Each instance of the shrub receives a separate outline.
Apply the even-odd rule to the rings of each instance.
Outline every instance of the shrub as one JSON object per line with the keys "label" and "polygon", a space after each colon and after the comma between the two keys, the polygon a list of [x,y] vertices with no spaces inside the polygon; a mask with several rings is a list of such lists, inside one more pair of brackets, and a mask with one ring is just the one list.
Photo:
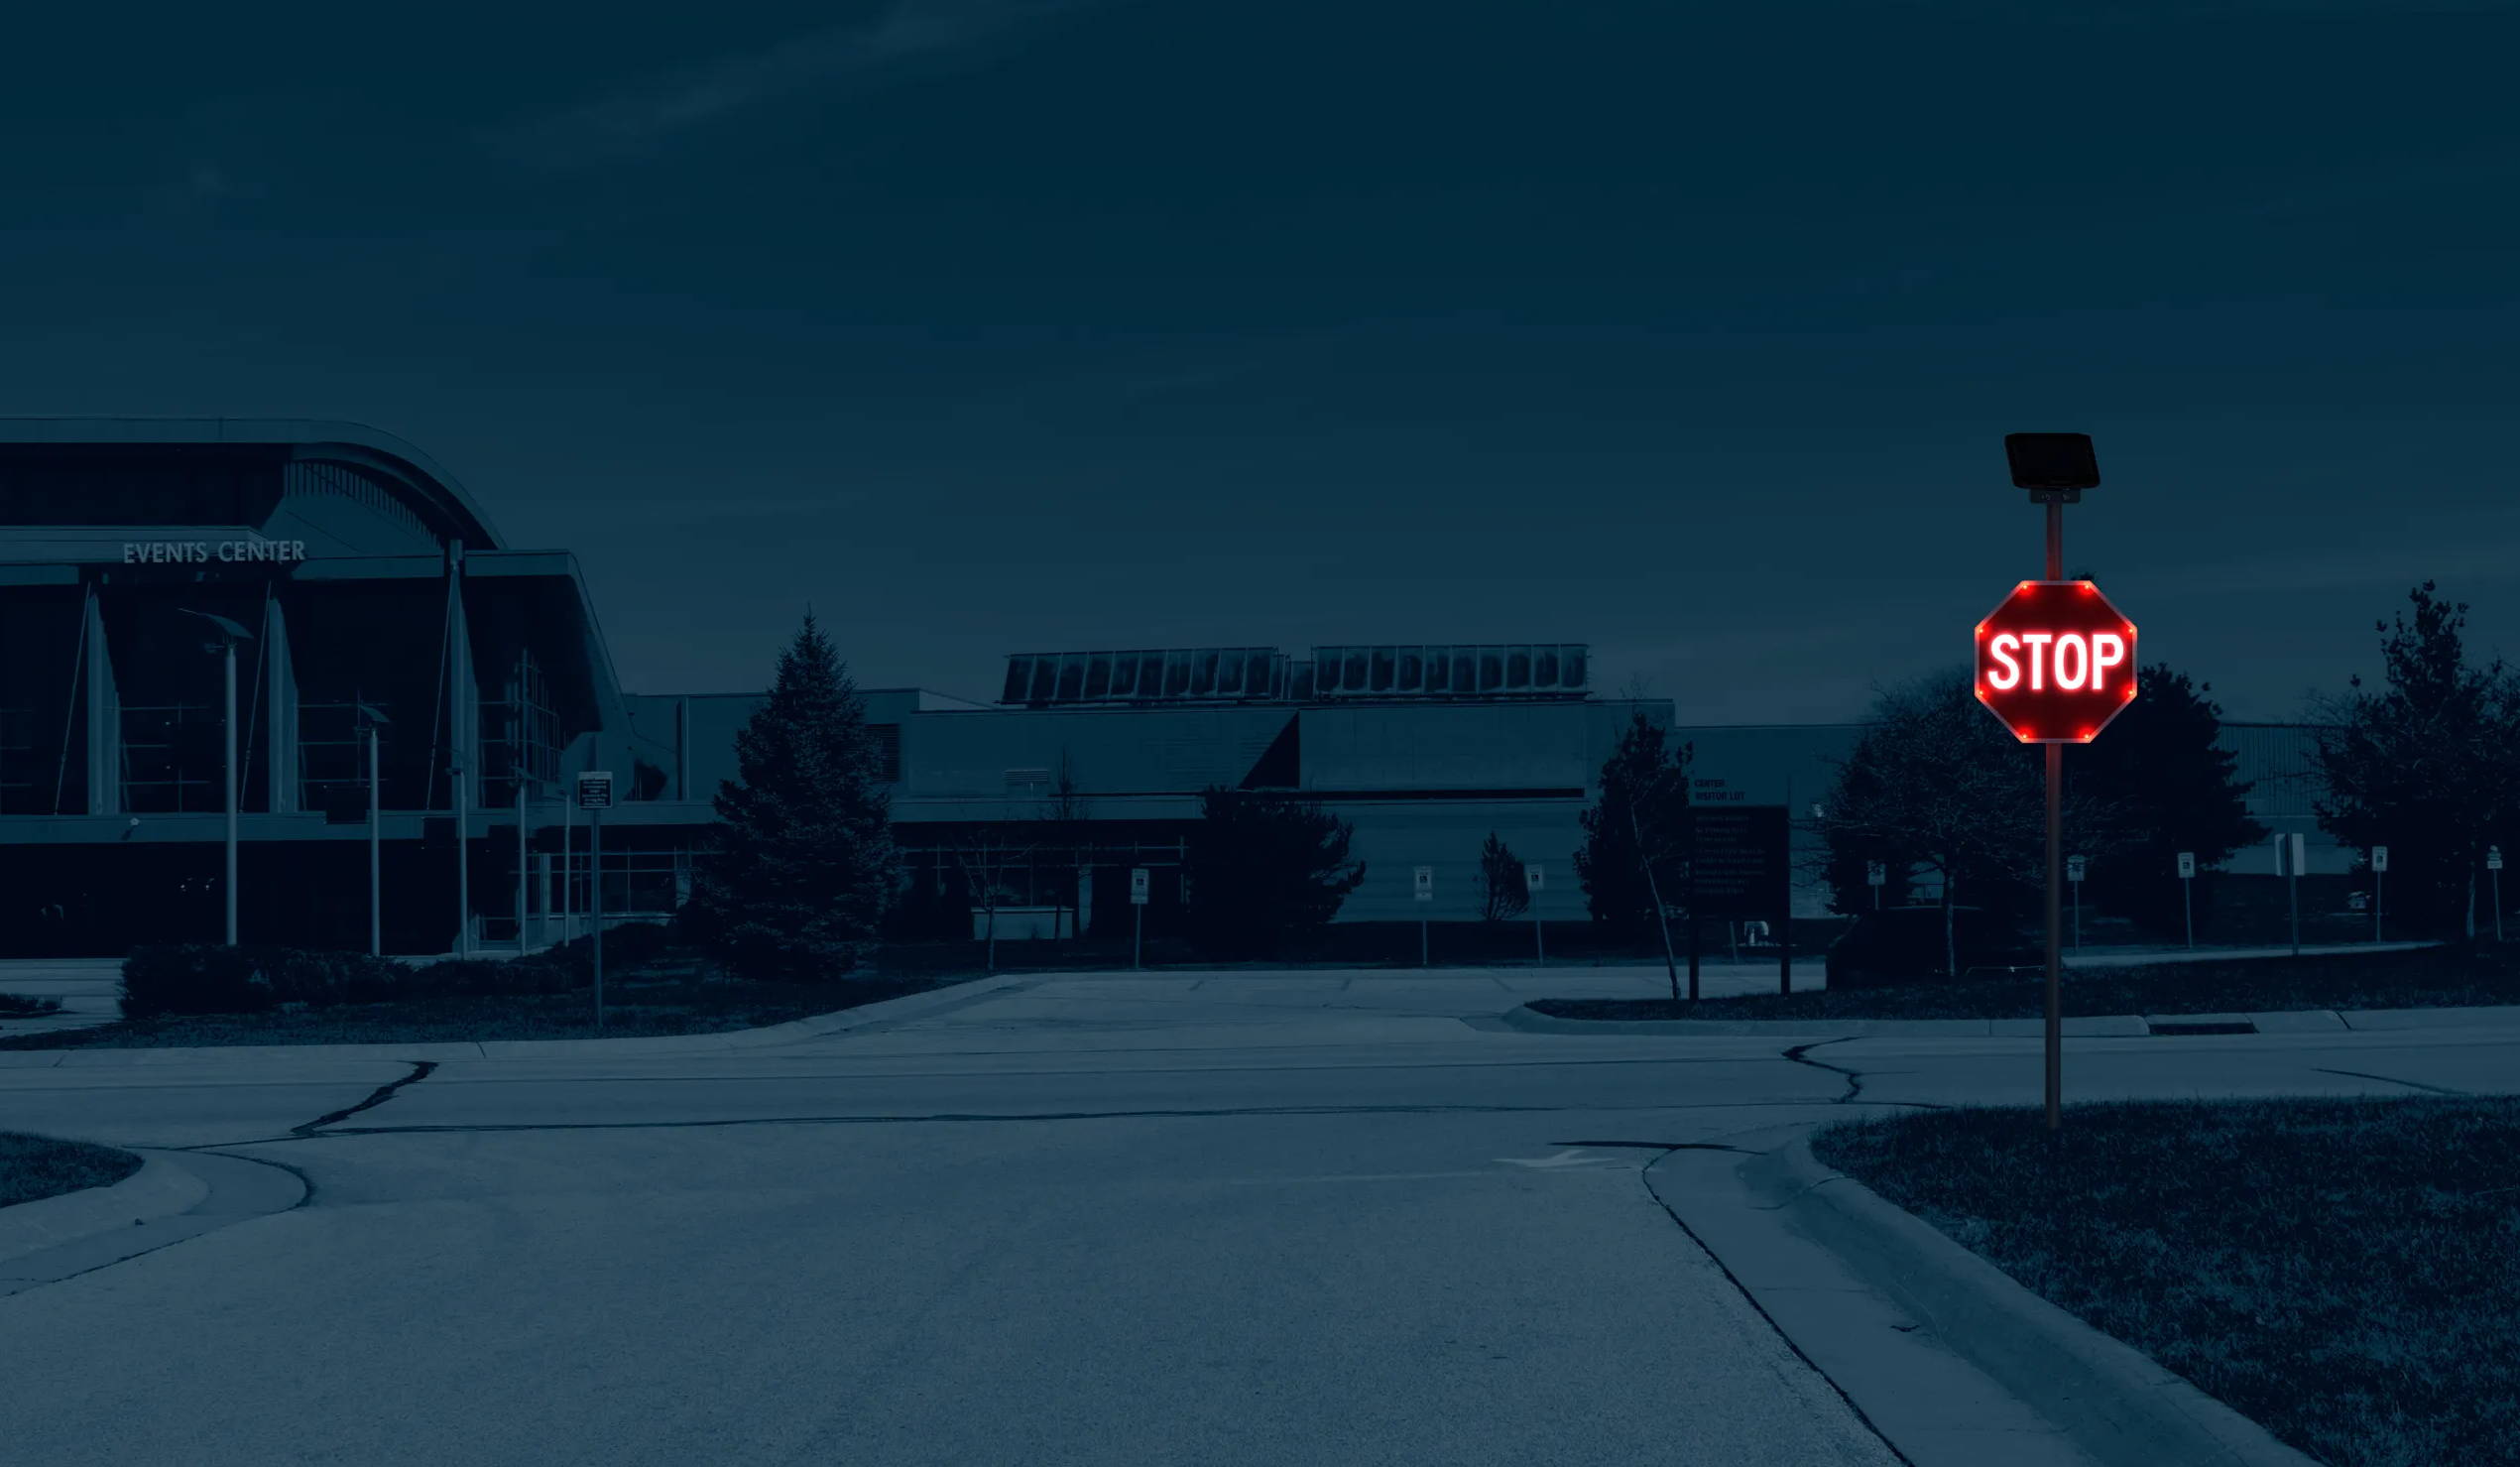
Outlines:
{"label": "shrub", "polygon": [[[592,938],[581,939],[516,960],[446,959],[416,968],[363,953],[290,948],[188,944],[136,948],[123,962],[123,1011],[126,1018],[147,1019],[164,1015],[261,1013],[284,1004],[313,1008],[439,996],[516,996],[565,993],[592,984]],[[639,923],[605,932],[607,970],[620,973],[656,959],[670,943],[664,924]]]}
{"label": "shrub", "polygon": [[363,953],[297,949],[274,949],[263,954],[263,963],[278,1002],[319,1007],[350,1003],[377,1002],[403,996],[410,987],[411,970],[400,964]]}
{"label": "shrub", "polygon": [[174,944],[135,948],[124,960],[121,978],[123,1015],[130,1019],[147,1019],[170,1014],[249,1013],[269,1011],[280,1001],[259,951],[216,944]]}
{"label": "shrub", "polygon": [[47,997],[33,997],[0,992],[0,1018],[43,1017],[60,1013],[61,1006],[59,1000]]}

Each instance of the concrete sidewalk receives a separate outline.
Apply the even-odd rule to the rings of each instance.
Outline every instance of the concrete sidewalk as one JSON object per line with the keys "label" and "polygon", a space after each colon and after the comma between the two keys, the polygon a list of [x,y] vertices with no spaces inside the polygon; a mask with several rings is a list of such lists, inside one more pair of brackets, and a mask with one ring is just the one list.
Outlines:
{"label": "concrete sidewalk", "polygon": [[233,1062],[244,1064],[314,1060],[458,1061],[720,1053],[761,1049],[948,1012],[1038,981],[1039,974],[1003,974],[764,1028],[697,1035],[603,1039],[354,1044],[319,1044],[0,1050],[0,1069],[123,1067]]}
{"label": "concrete sidewalk", "polygon": [[1804,1122],[1730,1137],[1718,1147],[1669,1151],[1644,1173],[1653,1194],[1770,1319],[1914,1467],[2317,1467],[2309,1458],[2142,1354],[2039,1297],[1968,1249],[1812,1158]]}
{"label": "concrete sidewalk", "polygon": [[[2520,1028],[2520,1005],[2345,1011],[2312,1010],[2252,1013],[2091,1016],[2063,1018],[2060,1028],[2066,1038],[2143,1037],[2217,1033],[2397,1032],[2451,1028]],[[2044,1036],[2044,1018],[1934,1020],[1828,1018],[1781,1020],[1576,1020],[1536,1013],[1525,1004],[1500,1016],[1504,1027],[1527,1033],[1582,1035],[1753,1036],[1832,1038],[1923,1037],[2037,1038]]]}

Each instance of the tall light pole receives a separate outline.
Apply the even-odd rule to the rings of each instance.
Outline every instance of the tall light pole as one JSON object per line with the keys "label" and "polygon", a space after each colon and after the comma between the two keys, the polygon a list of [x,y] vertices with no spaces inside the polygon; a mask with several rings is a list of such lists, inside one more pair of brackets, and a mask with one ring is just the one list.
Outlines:
{"label": "tall light pole", "polygon": [[253,641],[252,634],[230,618],[184,608],[182,613],[210,622],[221,640],[205,649],[222,655],[224,681],[222,778],[225,821],[224,941],[230,947],[238,944],[238,896],[239,842],[236,710],[236,648],[239,641]]}
{"label": "tall light pole", "polygon": [[369,801],[368,835],[369,855],[369,917],[371,956],[381,956],[381,799],[379,726],[392,722],[381,710],[365,702],[355,704],[366,747],[367,783]]}

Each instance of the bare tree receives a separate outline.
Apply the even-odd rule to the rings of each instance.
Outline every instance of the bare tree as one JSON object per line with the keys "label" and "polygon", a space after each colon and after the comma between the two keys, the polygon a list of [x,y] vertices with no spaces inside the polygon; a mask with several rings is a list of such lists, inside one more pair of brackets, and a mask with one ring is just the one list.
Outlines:
{"label": "bare tree", "polygon": [[1069,863],[1071,879],[1057,906],[1070,915],[1070,926],[1076,936],[1083,936],[1076,893],[1086,878],[1088,863],[1086,849],[1090,844],[1091,807],[1074,777],[1068,753],[1063,748],[1048,795],[1043,799],[1037,818],[1041,833],[1040,846],[1047,851],[1061,852]]}
{"label": "bare tree", "polygon": [[996,917],[1005,900],[1005,875],[1011,867],[1029,858],[1033,848],[1030,844],[1019,845],[1009,840],[1003,827],[989,824],[973,825],[954,838],[949,848],[974,902],[983,910],[987,969],[995,971]]}

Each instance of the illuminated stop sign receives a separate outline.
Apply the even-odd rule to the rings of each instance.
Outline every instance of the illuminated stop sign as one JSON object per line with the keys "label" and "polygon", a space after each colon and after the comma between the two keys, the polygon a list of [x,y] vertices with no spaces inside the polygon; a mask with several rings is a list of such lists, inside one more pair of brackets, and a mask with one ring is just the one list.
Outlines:
{"label": "illuminated stop sign", "polygon": [[2024,743],[2090,743],[2136,695],[2136,628],[2089,581],[2024,581],[1976,628],[1976,696]]}

